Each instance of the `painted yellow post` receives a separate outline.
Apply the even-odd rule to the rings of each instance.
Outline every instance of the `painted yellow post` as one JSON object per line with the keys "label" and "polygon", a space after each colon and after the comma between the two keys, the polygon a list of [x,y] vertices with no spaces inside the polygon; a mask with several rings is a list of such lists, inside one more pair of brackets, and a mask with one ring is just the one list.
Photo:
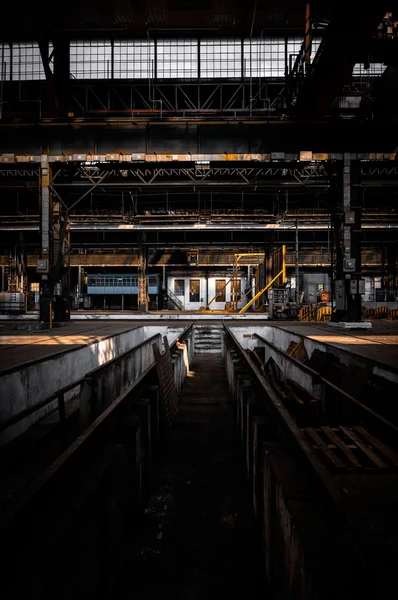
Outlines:
{"label": "painted yellow post", "polygon": [[[217,297],[218,294],[216,294],[202,310],[202,312],[206,311],[208,308],[213,302]],[[232,281],[233,277],[231,277],[219,291],[218,293],[224,290],[228,284]]]}
{"label": "painted yellow post", "polygon": [[286,281],[286,245],[282,245],[282,283],[283,285]]}

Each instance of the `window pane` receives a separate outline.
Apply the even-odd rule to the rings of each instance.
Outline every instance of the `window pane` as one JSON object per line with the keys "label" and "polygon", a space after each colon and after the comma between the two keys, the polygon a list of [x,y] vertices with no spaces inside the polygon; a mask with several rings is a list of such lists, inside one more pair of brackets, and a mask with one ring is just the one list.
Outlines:
{"label": "window pane", "polygon": [[0,45],[0,81],[9,81],[10,79],[11,65],[11,61],[10,46],[3,42]]}
{"label": "window pane", "polygon": [[218,302],[225,302],[225,280],[216,280],[216,297],[215,301]]}
{"label": "window pane", "polygon": [[[17,81],[20,80],[41,80],[45,79],[45,73],[38,43],[12,43],[12,79]],[[52,44],[50,42],[48,50],[50,57],[53,50]],[[52,59],[50,62],[50,67],[52,70]],[[0,53],[2,52],[2,48],[0,46]]]}
{"label": "window pane", "polygon": [[190,79],[197,78],[198,74],[198,45],[196,39],[169,39],[171,40],[160,39],[157,43],[157,74],[158,78],[177,78]]}
{"label": "window pane", "polygon": [[174,285],[174,292],[176,296],[184,296],[185,294],[185,289],[184,280],[175,280]]}
{"label": "window pane", "polygon": [[110,78],[112,74],[111,61],[111,42],[107,40],[101,41],[89,40],[91,41],[83,41],[71,42],[70,47],[70,73],[73,78],[102,79]]}
{"label": "window pane", "polygon": [[121,41],[116,40],[114,43],[114,78],[128,78],[137,79],[154,77],[154,42],[145,40]]}
{"label": "window pane", "polygon": [[233,38],[225,40],[218,39],[200,40],[200,49],[201,57],[200,70],[201,78],[241,78],[241,70],[242,66],[241,59],[241,40]]}

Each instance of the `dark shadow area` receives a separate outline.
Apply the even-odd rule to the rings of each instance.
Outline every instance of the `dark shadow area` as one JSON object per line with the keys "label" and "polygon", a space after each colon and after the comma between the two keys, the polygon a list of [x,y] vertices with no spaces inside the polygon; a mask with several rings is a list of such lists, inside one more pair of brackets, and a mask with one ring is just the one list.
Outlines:
{"label": "dark shadow area", "polygon": [[196,355],[179,398],[179,412],[153,477],[151,498],[143,516],[138,519],[128,542],[128,553],[115,599],[203,599],[207,596],[242,600],[267,597],[259,526],[254,517],[244,463],[234,417],[232,399],[229,394],[222,356],[214,355]]}

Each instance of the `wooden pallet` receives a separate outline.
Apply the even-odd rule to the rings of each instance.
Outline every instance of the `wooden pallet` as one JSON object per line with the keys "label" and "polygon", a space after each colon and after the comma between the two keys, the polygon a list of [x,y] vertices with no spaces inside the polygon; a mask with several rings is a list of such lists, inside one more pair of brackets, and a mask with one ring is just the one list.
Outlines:
{"label": "wooden pallet", "polygon": [[339,472],[350,471],[357,471],[362,472],[395,470],[398,466],[398,453],[371,434],[361,426],[343,426],[333,427],[324,426],[317,428],[309,427],[302,429],[303,434],[320,455],[324,462],[335,471]]}
{"label": "wooden pallet", "polygon": [[302,339],[297,342],[291,341],[286,351],[288,355],[293,357],[303,363],[307,363],[308,357],[304,344],[304,340]]}

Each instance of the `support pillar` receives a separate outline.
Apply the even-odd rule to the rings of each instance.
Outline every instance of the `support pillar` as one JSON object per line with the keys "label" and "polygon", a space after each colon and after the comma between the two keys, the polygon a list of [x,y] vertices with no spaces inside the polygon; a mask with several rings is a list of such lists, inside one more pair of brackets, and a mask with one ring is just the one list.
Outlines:
{"label": "support pillar", "polygon": [[144,243],[144,239],[142,238],[139,248],[138,280],[138,310],[148,312],[148,302],[147,279],[147,248]]}
{"label": "support pillar", "polygon": [[296,293],[296,303],[299,303],[299,242],[298,225],[298,221],[296,221],[295,242],[295,265]]}
{"label": "support pillar", "polygon": [[40,321],[45,322],[50,322],[50,312],[52,309],[52,282],[50,272],[50,262],[51,258],[50,251],[50,219],[51,199],[49,187],[49,167],[47,155],[42,155],[40,169],[40,230],[41,238],[40,257],[41,261],[40,266],[41,275],[40,296]]}
{"label": "support pillar", "polygon": [[340,221],[335,222],[336,244],[336,277],[335,286],[336,308],[336,321],[361,322],[361,296],[364,292],[364,281],[361,277],[361,213],[359,199],[360,166],[358,162],[351,166],[351,155],[347,152],[344,156],[342,211]]}
{"label": "support pillar", "polygon": [[54,196],[52,200],[52,267],[54,288],[53,290],[54,312],[54,321],[64,322],[70,320],[70,227],[69,218],[59,196]]}
{"label": "support pillar", "polygon": [[81,299],[83,298],[82,285],[82,268],[80,264],[78,267],[78,278],[77,291],[78,303],[80,306],[80,297]]}

